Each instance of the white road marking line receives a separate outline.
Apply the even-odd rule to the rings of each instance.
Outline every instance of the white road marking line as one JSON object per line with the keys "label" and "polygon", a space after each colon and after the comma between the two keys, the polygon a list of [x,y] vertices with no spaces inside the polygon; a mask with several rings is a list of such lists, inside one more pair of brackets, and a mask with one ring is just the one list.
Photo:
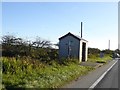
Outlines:
{"label": "white road marking line", "polygon": [[95,87],[103,78],[107,73],[109,71],[110,71],[111,68],[116,64],[118,60],[111,66],[111,67],[107,69],[108,70],[104,72],[94,83],[90,86],[88,90],[92,90],[94,87],[95,89]]}

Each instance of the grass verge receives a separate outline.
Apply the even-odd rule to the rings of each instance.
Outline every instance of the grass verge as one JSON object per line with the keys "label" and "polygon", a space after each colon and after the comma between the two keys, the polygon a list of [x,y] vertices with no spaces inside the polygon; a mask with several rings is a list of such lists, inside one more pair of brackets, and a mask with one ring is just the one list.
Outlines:
{"label": "grass verge", "polygon": [[102,63],[106,63],[111,60],[112,60],[112,56],[111,58],[110,55],[106,55],[103,57],[102,58],[98,57],[97,57],[93,55],[92,57],[88,58],[88,61],[91,62]]}
{"label": "grass verge", "polygon": [[2,81],[3,88],[56,88],[61,86],[68,82],[77,78],[80,76],[87,74],[88,72],[94,69],[93,67],[85,66],[81,66],[78,64],[74,62],[70,62],[66,64],[60,64],[54,61],[50,65],[48,64],[42,63],[38,60],[33,60],[26,58],[22,59],[10,58],[4,57],[3,56],[2,61],[3,67],[2,65],[3,71],[2,70],[3,74]]}

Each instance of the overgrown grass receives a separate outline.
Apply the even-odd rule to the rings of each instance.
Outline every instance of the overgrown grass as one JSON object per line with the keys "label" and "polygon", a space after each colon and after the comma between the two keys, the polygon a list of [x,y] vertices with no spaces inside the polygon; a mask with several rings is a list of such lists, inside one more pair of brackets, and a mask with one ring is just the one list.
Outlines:
{"label": "overgrown grass", "polygon": [[89,71],[95,69],[92,67],[84,66],[80,66],[80,65],[73,61],[70,61],[68,64],[66,60],[65,62],[60,64],[56,61],[52,61],[51,63],[47,64],[43,63],[38,60],[33,60],[29,58],[24,58],[20,59],[12,58],[3,57],[2,59],[3,67],[3,73],[2,82],[3,88],[10,88],[8,87],[16,88],[14,87],[21,88],[54,88],[59,87],[72,80],[80,76],[87,74]]}
{"label": "overgrown grass", "polygon": [[104,55],[104,57],[100,58],[98,54],[98,56],[94,55],[90,55],[92,56],[88,58],[88,61],[93,62],[102,63],[106,63],[110,60],[112,60],[112,57],[109,55]]}

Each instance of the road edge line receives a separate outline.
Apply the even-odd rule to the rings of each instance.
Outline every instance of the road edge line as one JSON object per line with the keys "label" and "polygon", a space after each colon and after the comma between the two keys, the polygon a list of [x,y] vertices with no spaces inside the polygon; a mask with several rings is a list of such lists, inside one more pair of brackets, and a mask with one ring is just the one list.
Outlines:
{"label": "road edge line", "polygon": [[118,60],[113,64],[111,64],[113,65],[109,67],[97,80],[90,86],[88,90],[90,90],[94,88],[104,77],[112,68],[117,62]]}

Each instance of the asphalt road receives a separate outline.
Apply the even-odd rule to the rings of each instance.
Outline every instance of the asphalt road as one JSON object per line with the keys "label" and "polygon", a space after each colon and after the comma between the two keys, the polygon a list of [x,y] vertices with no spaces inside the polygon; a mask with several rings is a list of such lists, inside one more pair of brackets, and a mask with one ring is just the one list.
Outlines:
{"label": "asphalt road", "polygon": [[104,77],[97,85],[95,88],[118,88],[118,74],[119,70],[118,72],[119,68],[118,70],[118,65],[120,65],[120,61],[118,59],[118,61],[113,67]]}
{"label": "asphalt road", "polygon": [[[89,88],[97,81],[95,80],[99,80],[97,79],[102,76],[103,73],[109,69],[116,61],[117,60],[112,60],[112,61],[105,65],[99,68],[97,68],[97,69],[82,77],[78,78],[78,79],[73,81],[62,87],[60,88]],[[100,84],[99,82],[95,88],[118,88],[118,62],[111,68],[113,69],[110,69],[110,70],[105,76],[103,79],[103,80],[100,81]],[[120,59],[119,62],[120,64]]]}

